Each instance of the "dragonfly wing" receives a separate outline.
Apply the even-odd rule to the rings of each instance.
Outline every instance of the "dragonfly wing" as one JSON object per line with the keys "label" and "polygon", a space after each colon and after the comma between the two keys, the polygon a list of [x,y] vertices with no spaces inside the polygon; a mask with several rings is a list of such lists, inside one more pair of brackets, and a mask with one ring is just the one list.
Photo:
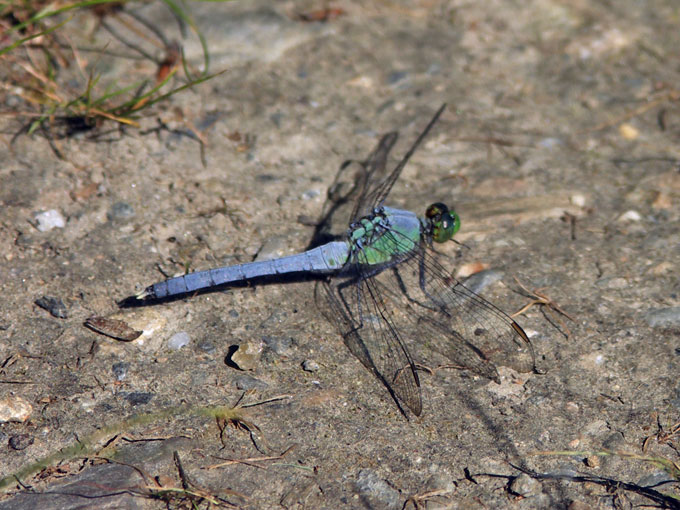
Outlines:
{"label": "dragonfly wing", "polygon": [[[337,239],[346,233],[348,226],[358,218],[372,211],[371,207],[365,207],[367,190],[385,178],[385,170],[387,158],[398,137],[398,133],[392,132],[383,136],[374,150],[365,161],[347,161],[342,164],[332,184],[328,189],[327,198],[321,218],[317,225],[316,229],[309,247],[315,247]],[[364,213],[367,208],[368,212]]]}
{"label": "dragonfly wing", "polygon": [[382,205],[401,173],[406,164],[419,146],[428,134],[443,112],[446,107],[446,103],[444,103],[435,114],[428,124],[401,160],[389,175],[381,179],[372,179],[366,188],[366,193],[362,195],[361,210],[355,210],[354,220],[364,215],[371,213],[373,209]]}
{"label": "dragonfly wing", "polygon": [[312,248],[340,238],[350,224],[361,218],[372,214],[373,210],[382,204],[410,158],[434,125],[445,108],[445,103],[440,108],[400,162],[391,172],[387,172],[387,159],[398,138],[398,132],[391,132],[383,136],[376,147],[366,160],[361,162],[351,161],[343,163],[335,178],[334,182],[329,189],[323,213],[308,248]]}
{"label": "dragonfly wing", "polygon": [[328,314],[328,319],[335,324],[352,354],[383,383],[401,409],[401,403],[405,404],[416,416],[422,413],[422,403],[418,378],[414,364],[401,338],[402,332],[399,318],[393,312],[390,302],[385,300],[380,294],[380,286],[374,278],[358,274],[337,282],[324,281],[317,284],[317,299],[322,296],[326,303],[326,307],[322,307]]}
{"label": "dragonfly wing", "polygon": [[433,251],[426,247],[421,253],[400,266],[397,271],[406,291],[403,298],[423,332],[422,338],[433,348],[454,362],[490,379],[500,382],[496,367],[500,365],[510,367],[520,372],[529,372],[535,370],[535,354],[529,338],[517,323],[485,299],[471,291],[450,275],[438,261]]}
{"label": "dragonfly wing", "polygon": [[361,191],[356,200],[348,224],[352,223],[359,219],[372,213],[374,205],[372,198],[372,191],[385,181],[387,173],[386,169],[387,159],[398,138],[398,132],[390,132],[383,136],[374,150],[365,161],[360,164],[365,170],[365,179],[362,184]]}

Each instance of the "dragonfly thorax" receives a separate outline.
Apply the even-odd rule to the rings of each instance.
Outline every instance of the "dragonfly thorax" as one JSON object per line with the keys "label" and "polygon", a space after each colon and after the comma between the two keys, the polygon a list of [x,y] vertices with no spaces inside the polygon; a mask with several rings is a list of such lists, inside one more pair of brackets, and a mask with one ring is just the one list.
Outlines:
{"label": "dragonfly thorax", "polygon": [[376,208],[373,213],[358,220],[350,227],[349,234],[350,249],[354,256],[356,262],[362,265],[369,265],[373,266],[385,264],[401,259],[414,251],[420,244],[422,235],[421,222],[413,212],[386,207]]}
{"label": "dragonfly thorax", "polygon": [[435,242],[442,243],[452,239],[460,228],[460,218],[457,213],[442,203],[434,203],[429,206],[426,211],[426,228],[430,236]]}

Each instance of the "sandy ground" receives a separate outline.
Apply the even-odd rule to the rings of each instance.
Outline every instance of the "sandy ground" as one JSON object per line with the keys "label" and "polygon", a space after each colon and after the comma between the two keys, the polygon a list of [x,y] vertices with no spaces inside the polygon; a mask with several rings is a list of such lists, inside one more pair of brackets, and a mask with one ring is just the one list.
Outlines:
{"label": "sandy ground", "polygon": [[[53,461],[43,473],[9,485],[0,508],[166,508],[166,502],[138,495],[157,481],[181,488],[174,451],[193,486],[242,508],[622,508],[651,502],[629,490],[612,491],[596,482],[598,476],[647,486],[669,479],[659,467],[624,457],[534,455],[539,451],[619,451],[678,459],[676,439],[661,436],[680,420],[680,309],[680,176],[678,91],[680,6],[674,1],[570,2],[535,0],[522,3],[496,1],[336,2],[338,16],[325,22],[302,22],[297,15],[324,8],[319,2],[209,2],[191,6],[211,51],[211,70],[225,73],[156,107],[137,130],[112,127],[49,142],[39,134],[11,139],[20,127],[12,117],[3,117],[0,175],[0,412],[30,405],[25,421],[0,423],[0,477],[79,442],[94,449],[70,462]],[[517,318],[535,345],[540,373],[519,374],[502,367],[500,385],[463,370],[441,368],[419,339],[409,339],[421,372],[423,416],[405,418],[377,380],[349,353],[338,334],[316,309],[310,281],[234,289],[150,307],[120,310],[115,302],[171,274],[303,251],[309,241],[330,185],[343,160],[366,158],[384,132],[401,131],[390,165],[398,160],[443,101],[449,108],[403,173],[388,203],[422,213],[432,201],[454,204],[462,219],[460,242],[440,249],[454,275],[485,267],[497,279],[482,294],[510,314],[529,303],[514,278],[547,296],[574,320],[538,305]],[[133,83],[154,75],[151,61],[100,60],[103,82]],[[82,324],[91,315],[118,319],[144,334],[130,343],[94,333]],[[243,396],[240,427],[227,426],[221,439],[216,420],[181,407],[232,406]],[[153,3],[138,12],[177,39],[176,25],[165,7]],[[54,210],[65,219],[62,228],[39,231],[39,213]],[[182,42],[190,63],[201,66],[200,45],[189,37]],[[60,318],[34,303],[46,295],[64,305]],[[102,30],[95,33],[97,44],[123,50],[121,43]],[[225,361],[236,344],[241,346],[241,371]],[[520,473],[518,466],[557,477],[540,481]],[[200,131],[206,142],[204,153],[190,128]],[[106,453],[122,463],[90,460]],[[173,500],[170,508],[189,508],[187,500]],[[178,350],[169,347],[182,338],[189,343]],[[75,21],[93,27],[91,15]],[[153,418],[125,424],[132,416]]]}

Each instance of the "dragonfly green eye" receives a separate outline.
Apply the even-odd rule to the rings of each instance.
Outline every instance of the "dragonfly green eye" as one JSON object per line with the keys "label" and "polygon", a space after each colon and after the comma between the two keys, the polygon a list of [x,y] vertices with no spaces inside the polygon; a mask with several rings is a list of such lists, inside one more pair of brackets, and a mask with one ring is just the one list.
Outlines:
{"label": "dragonfly green eye", "polygon": [[442,203],[434,203],[427,208],[426,216],[430,223],[432,231],[432,238],[435,242],[442,243],[451,239],[456,234],[460,227],[460,217],[453,211],[448,209],[446,205]]}

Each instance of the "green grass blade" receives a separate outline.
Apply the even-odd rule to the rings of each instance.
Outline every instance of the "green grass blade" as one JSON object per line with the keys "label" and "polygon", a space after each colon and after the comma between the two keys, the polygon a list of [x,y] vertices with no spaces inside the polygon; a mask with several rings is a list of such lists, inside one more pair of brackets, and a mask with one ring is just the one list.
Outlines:
{"label": "green grass blade", "polygon": [[18,40],[6,47],[0,49],[0,56],[5,54],[31,40],[48,34],[60,28],[73,18],[69,18],[64,21],[54,26],[37,33],[28,36]]}
{"label": "green grass blade", "polygon": [[[206,74],[209,69],[210,58],[207,43],[202,33],[192,18],[173,0],[163,0],[163,1],[173,13],[191,27],[192,31],[196,34],[199,39],[203,51],[204,59],[204,68],[201,74]],[[192,78],[187,74],[188,77]]]}

